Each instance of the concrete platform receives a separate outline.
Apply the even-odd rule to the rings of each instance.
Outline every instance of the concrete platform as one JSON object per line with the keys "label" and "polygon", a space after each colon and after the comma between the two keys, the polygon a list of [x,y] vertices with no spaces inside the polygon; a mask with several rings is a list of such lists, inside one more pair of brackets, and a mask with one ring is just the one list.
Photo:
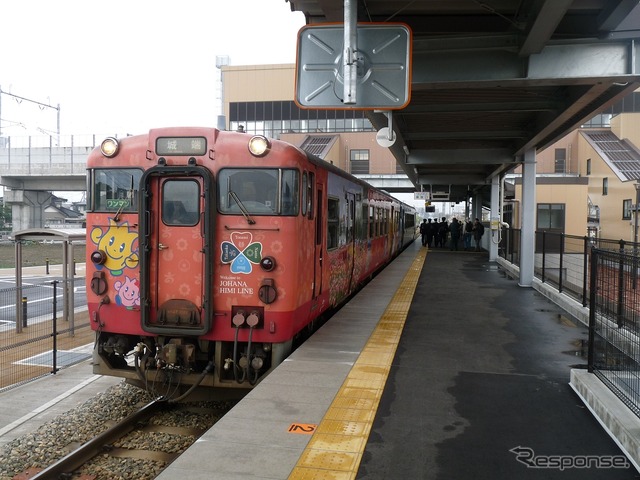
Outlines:
{"label": "concrete platform", "polygon": [[[49,375],[12,389],[0,393],[0,446],[7,444],[14,439],[34,431],[43,424],[61,414],[83,403],[87,400],[123,380],[116,378],[99,376],[92,373],[91,359],[78,364],[62,369],[54,375]],[[94,344],[89,344],[79,351],[91,353]]]}
{"label": "concrete platform", "polygon": [[624,405],[622,401],[594,375],[584,370],[572,369],[571,374],[570,386],[582,400],[607,433],[625,453],[636,469],[640,471],[640,418]]}

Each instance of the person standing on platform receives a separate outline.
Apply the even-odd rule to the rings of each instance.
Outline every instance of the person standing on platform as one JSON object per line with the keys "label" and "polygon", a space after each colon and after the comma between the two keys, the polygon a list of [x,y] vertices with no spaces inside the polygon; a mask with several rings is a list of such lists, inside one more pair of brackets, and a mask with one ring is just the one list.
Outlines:
{"label": "person standing on platform", "polygon": [[461,225],[459,221],[454,217],[449,227],[450,235],[450,250],[453,251],[453,250],[458,251],[458,244],[460,236]]}
{"label": "person standing on platform", "polygon": [[436,233],[437,228],[435,223],[433,223],[431,218],[428,219],[427,230],[427,244],[429,248],[433,247],[434,238],[437,232]]}
{"label": "person standing on platform", "polygon": [[420,226],[420,230],[422,246],[426,246],[427,244],[428,227],[427,223],[427,219],[424,219],[422,224]]}
{"label": "person standing on platform", "polygon": [[473,235],[473,224],[470,219],[466,219],[464,227],[463,240],[464,250],[470,250],[471,248],[471,242]]}
{"label": "person standing on platform", "polygon": [[482,237],[484,232],[484,227],[477,217],[474,222],[473,231],[476,248],[476,252],[481,250],[480,246]]}
{"label": "person standing on platform", "polygon": [[448,225],[446,217],[442,217],[441,221],[438,225],[438,234],[436,242],[436,246],[445,247],[447,242]]}

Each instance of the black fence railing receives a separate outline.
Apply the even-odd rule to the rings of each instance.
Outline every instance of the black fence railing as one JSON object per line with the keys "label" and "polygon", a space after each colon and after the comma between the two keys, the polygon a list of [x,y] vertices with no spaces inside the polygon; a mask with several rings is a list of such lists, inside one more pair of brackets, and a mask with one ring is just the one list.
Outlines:
{"label": "black fence railing", "polygon": [[[65,285],[63,281],[56,280],[38,284],[20,286],[20,291],[15,287],[0,290],[0,304],[3,308],[3,314],[0,320],[0,392],[17,386],[49,374],[56,373],[59,369],[87,359],[91,356],[76,350],[91,341],[92,334],[88,314],[84,312],[74,315],[72,322],[62,316],[63,305],[62,298]],[[22,325],[16,325],[16,319],[20,317],[15,309],[21,309]],[[76,286],[84,285],[84,278],[75,278]],[[20,298],[20,303],[16,302],[16,298]]]}
{"label": "black fence railing", "polygon": [[640,416],[640,283],[638,277],[639,264],[637,255],[624,251],[602,250],[593,248],[591,252],[590,285],[591,293],[589,315],[589,335],[588,366],[589,372],[593,373],[637,415]]}
{"label": "black fence railing", "polygon": [[499,244],[499,255],[501,256],[514,265],[520,266],[520,248],[521,230],[508,228],[510,229],[503,228],[501,232],[501,240]]}
{"label": "black fence railing", "polygon": [[[590,254],[592,247],[608,251],[625,252],[636,255],[640,255],[640,244],[620,240],[598,239],[568,235],[556,232],[538,231],[535,235],[535,250],[534,275],[544,283],[554,286],[560,293],[564,293],[572,297],[586,307],[589,303],[589,296]],[[521,231],[517,229],[503,229],[499,246],[499,255],[514,265],[520,266],[520,247]]]}
{"label": "black fence railing", "polygon": [[[640,417],[640,244],[621,240],[599,239],[566,235],[554,232],[536,232],[534,275],[544,283],[554,286],[558,291],[574,298],[589,308],[589,329],[588,370],[600,378],[607,387],[636,414]],[[503,230],[498,255],[516,265],[520,266],[520,230]]]}

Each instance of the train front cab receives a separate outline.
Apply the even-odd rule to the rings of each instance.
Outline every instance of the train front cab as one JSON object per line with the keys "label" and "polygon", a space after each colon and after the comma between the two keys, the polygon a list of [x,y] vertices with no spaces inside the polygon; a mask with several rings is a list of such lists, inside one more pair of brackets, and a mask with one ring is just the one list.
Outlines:
{"label": "train front cab", "polygon": [[[319,174],[303,153],[290,146],[278,147],[285,150],[261,165],[279,173],[278,158],[290,157],[288,167],[299,170],[300,193],[294,215],[278,216],[254,214],[249,222],[245,213],[229,211],[219,214],[216,176],[224,168],[240,177],[261,169],[236,166],[252,163],[245,159],[248,135],[229,134],[238,147],[232,147],[234,164],[191,158],[148,158],[159,133],[148,137],[147,159],[155,164],[144,172],[140,180],[129,175],[124,183],[131,184],[130,200],[139,198],[139,216],[127,206],[126,212],[91,213],[96,224],[110,223],[115,228],[126,227],[131,234],[137,227],[139,251],[131,252],[131,258],[139,255],[139,264],[115,273],[96,262],[90,297],[90,306],[97,321],[97,343],[94,372],[123,377],[135,383],[175,380],[187,385],[196,383],[209,387],[250,388],[288,355],[294,337],[328,307],[327,281],[323,273],[326,230],[321,206],[325,204],[326,175]],[[140,290],[139,304],[123,310],[112,287],[120,281],[112,275],[126,274]],[[228,251],[235,249],[235,254],[260,264],[245,270]],[[134,351],[135,362],[121,360]],[[108,237],[108,228],[93,228]],[[90,258],[98,259],[102,253],[97,249]],[[228,202],[244,205],[241,198]],[[237,374],[236,365],[240,365],[243,373]]]}

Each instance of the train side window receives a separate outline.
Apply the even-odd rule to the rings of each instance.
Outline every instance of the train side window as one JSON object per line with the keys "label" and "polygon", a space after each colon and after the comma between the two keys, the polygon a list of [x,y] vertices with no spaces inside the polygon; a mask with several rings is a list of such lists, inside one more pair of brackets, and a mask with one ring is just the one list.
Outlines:
{"label": "train side window", "polygon": [[381,208],[381,230],[380,234],[384,236],[387,232],[388,218],[388,212],[385,208]]}
{"label": "train side window", "polygon": [[347,222],[346,227],[346,242],[350,244],[353,240],[353,236],[354,232],[353,233],[354,219],[354,204],[353,200],[348,199],[346,202],[347,213],[346,222]]}
{"label": "train side window", "polygon": [[372,238],[376,238],[377,234],[377,208],[373,207],[372,220]]}
{"label": "train side window", "polygon": [[298,213],[299,200],[298,183],[298,172],[295,170],[282,170],[281,203],[281,214],[286,215],[297,215]]}
{"label": "train side window", "polygon": [[385,209],[383,211],[383,234],[385,235],[389,233],[390,214],[389,210]]}
{"label": "train side window", "polygon": [[383,232],[385,235],[389,233],[389,230],[391,219],[390,211],[386,209],[384,211],[384,232]]}
{"label": "train side window", "polygon": [[361,218],[359,219],[360,223],[359,234],[359,239],[365,241],[367,240],[368,230],[367,222],[368,212],[368,206],[365,204],[361,204]]}
{"label": "train side window", "polygon": [[339,223],[339,200],[335,198],[328,198],[327,223],[327,249],[330,250],[338,247]]}
{"label": "train side window", "polygon": [[307,200],[308,204],[307,209],[309,219],[312,219],[314,215],[313,208],[314,205],[313,200],[314,196],[313,194],[315,186],[315,176],[313,172],[309,172],[308,177],[309,178],[308,183],[308,187]]}
{"label": "train side window", "polygon": [[307,214],[309,190],[308,189],[308,178],[306,170],[302,176],[302,191],[301,212],[304,217]]}
{"label": "train side window", "polygon": [[375,209],[373,206],[369,206],[369,238],[371,239],[375,237]]}
{"label": "train side window", "polygon": [[[322,245],[322,227],[323,223],[322,214],[322,209],[318,208],[316,219],[316,245]],[[317,196],[316,205],[322,205],[322,190],[317,190]]]}

